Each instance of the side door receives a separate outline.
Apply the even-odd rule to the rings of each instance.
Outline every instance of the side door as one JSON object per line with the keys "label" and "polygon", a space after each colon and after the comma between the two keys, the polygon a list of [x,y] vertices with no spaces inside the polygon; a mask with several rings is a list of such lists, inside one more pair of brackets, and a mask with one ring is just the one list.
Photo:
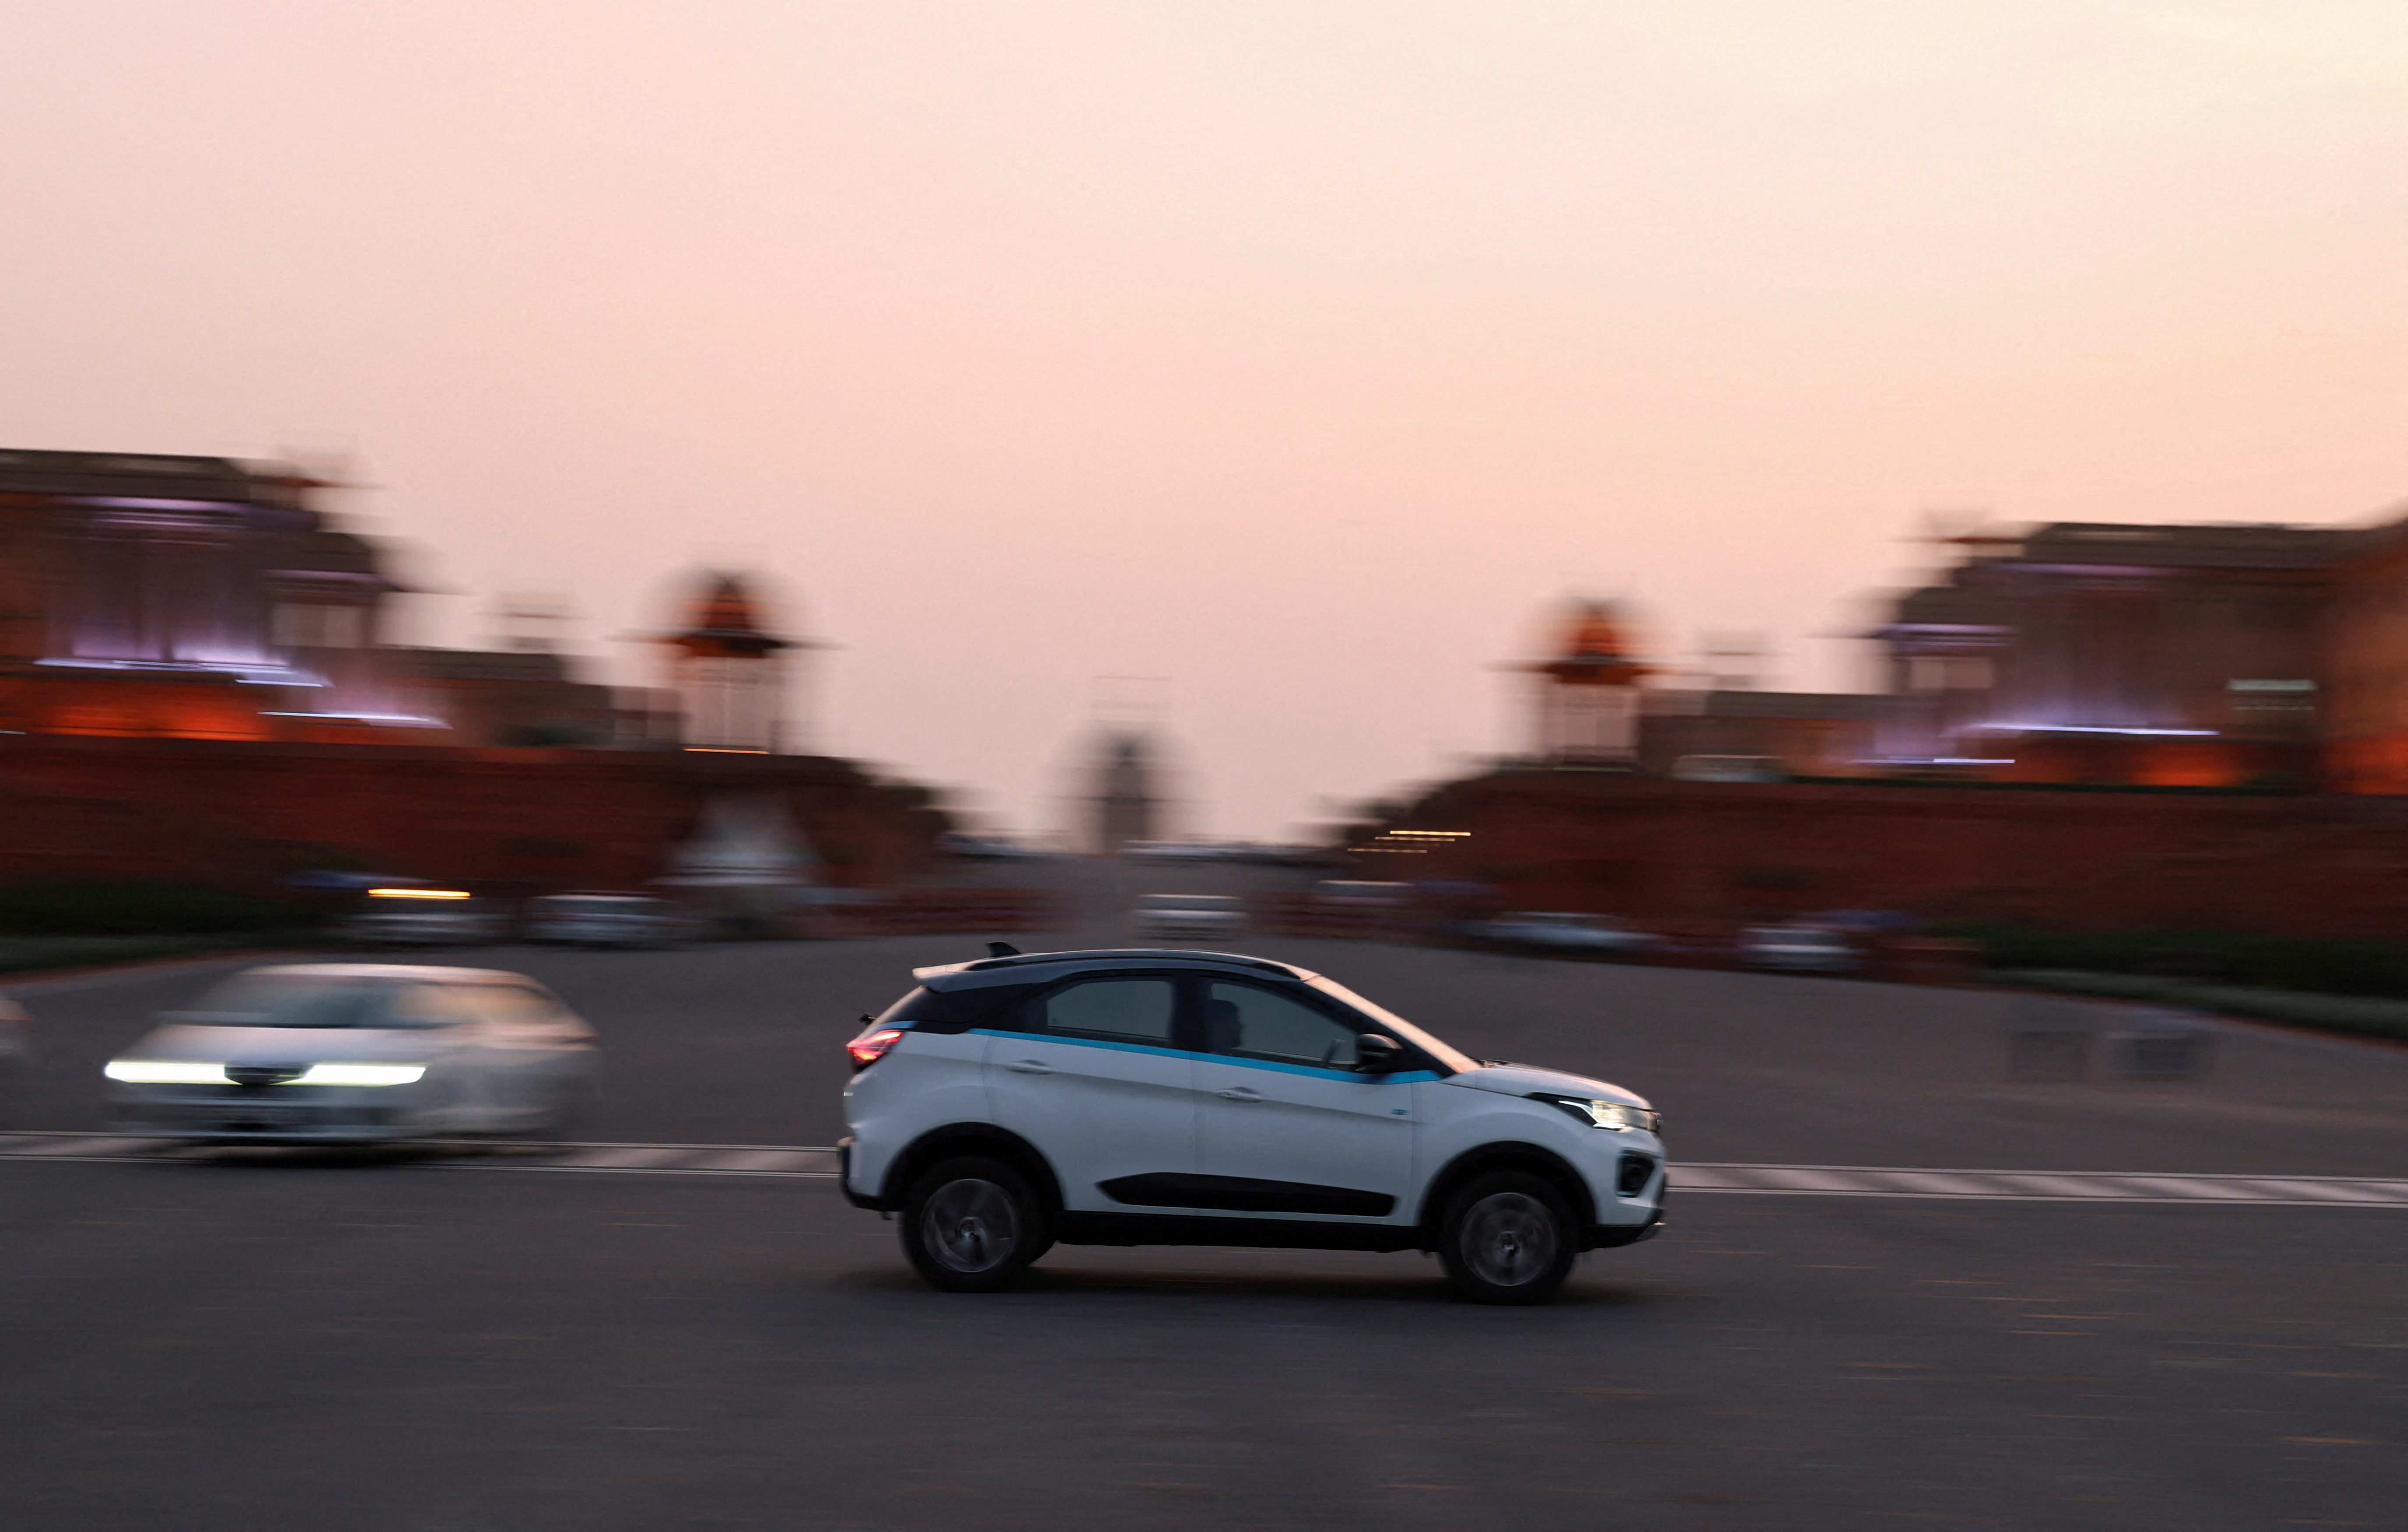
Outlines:
{"label": "side door", "polygon": [[582,1074],[591,1065],[590,1030],[552,995],[527,983],[480,983],[456,986],[480,1018],[484,1035],[488,1085],[499,1125],[520,1125],[552,1116],[582,1083]]}
{"label": "side door", "polygon": [[431,1089],[423,1094],[428,1102],[424,1127],[457,1132],[487,1132],[500,1125],[500,1101],[494,1078],[495,1052],[484,1018],[469,1002],[459,985],[420,982],[406,986],[388,1004],[387,1025],[433,1034],[434,1048],[428,1061]]}
{"label": "side door", "polygon": [[1239,981],[1214,979],[1202,982],[1202,1051],[1197,1064],[1199,1181],[1214,1206],[1232,1211],[1370,1221],[1408,1221],[1415,1139],[1413,1081],[1426,1074],[1366,1075],[1355,1072],[1355,1038],[1371,1024],[1305,997]]}
{"label": "side door", "polygon": [[990,1021],[987,1074],[995,1121],[1036,1145],[1056,1170],[1066,1208],[1082,1211],[1127,1210],[1130,1204],[1105,1188],[1148,1184],[1147,1178],[1186,1175],[1195,1165],[1194,1059],[1177,1037],[1179,985],[1168,977],[1115,974],[1068,980],[1019,1003],[1016,1014]]}

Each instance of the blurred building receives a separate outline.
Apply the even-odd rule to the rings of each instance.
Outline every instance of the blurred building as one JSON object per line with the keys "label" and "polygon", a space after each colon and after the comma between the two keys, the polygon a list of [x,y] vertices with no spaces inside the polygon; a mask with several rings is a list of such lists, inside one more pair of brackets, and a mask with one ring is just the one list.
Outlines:
{"label": "blurred building", "polygon": [[573,659],[537,643],[494,651],[398,646],[392,642],[394,595],[406,592],[376,545],[311,503],[328,484],[286,465],[180,455],[0,451],[0,728],[19,734],[464,746],[638,747],[671,742],[680,730],[675,708],[654,694],[585,680]]}
{"label": "blurred building", "polygon": [[1160,838],[1164,831],[1164,803],[1154,749],[1148,735],[1130,729],[1114,729],[1102,736],[1090,771],[1092,785],[1088,797],[1091,808],[1093,845],[1100,854],[1116,854],[1132,843]]}
{"label": "blurred building", "polygon": [[748,581],[713,575],[672,636],[676,694],[597,684],[544,636],[514,636],[498,651],[395,645],[393,598],[404,591],[376,543],[344,528],[310,498],[326,485],[289,467],[209,457],[0,451],[0,883],[146,876],[262,890],[296,872],[337,866],[478,881],[498,888],[630,887],[665,875],[720,879],[711,887],[784,886],[809,877],[844,884],[888,882],[930,863],[942,820],[910,785],[880,781],[849,763],[796,754],[785,653],[807,646],[768,633]]}
{"label": "blurred building", "polygon": [[[2408,582],[2364,564],[2372,535],[2356,529],[2275,525],[2054,523],[2022,534],[1960,538],[1966,556],[1933,585],[1903,594],[1871,637],[1882,645],[1888,690],[1877,755],[1882,766],[1967,766],[1995,779],[2200,785],[2315,781],[2323,767],[2331,680],[2344,670],[2358,680],[2351,709],[2358,730],[2379,734],[2382,708],[2365,655],[2388,589],[2408,602]],[[2392,706],[2393,728],[2408,730],[2404,695]]]}
{"label": "blurred building", "polygon": [[1732,689],[1662,689],[1646,694],[1640,727],[1637,768],[1651,775],[1713,775],[1716,764],[1757,763],[1767,775],[1789,777],[1851,777],[1864,774],[1886,698],[1862,694],[1814,694]]}
{"label": "blurred building", "polygon": [[341,737],[381,727],[419,728],[432,722],[407,710],[400,676],[380,652],[388,598],[399,589],[366,541],[337,527],[307,502],[318,482],[287,467],[181,456],[0,451],[0,726],[22,732],[205,738]]}

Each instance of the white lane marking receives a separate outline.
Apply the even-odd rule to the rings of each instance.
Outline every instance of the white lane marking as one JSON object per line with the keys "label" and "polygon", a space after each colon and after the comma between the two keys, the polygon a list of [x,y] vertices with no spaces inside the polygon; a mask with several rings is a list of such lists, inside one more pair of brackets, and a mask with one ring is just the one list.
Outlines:
{"label": "white lane marking", "polygon": [[2005,1201],[2091,1201],[2301,1206],[2408,1206],[2408,1182],[2369,1178],[2277,1178],[2216,1175],[2185,1177],[2115,1172],[2052,1173],[1893,1167],[1711,1164],[1693,1166],[1675,1163],[1670,1171],[1671,1188],[1684,1194],[1843,1196]]}
{"label": "white lane marking", "polygon": [[2000,1177],[1999,1180],[2037,1189],[2042,1195],[2049,1196],[2085,1198],[2115,1198],[2123,1195],[2102,1179],[2093,1180],[2069,1175],[2019,1174]]}
{"label": "white lane marking", "polygon": [[2245,1182],[2218,1181],[2198,1178],[2154,1176],[2127,1176],[2122,1179],[2128,1183],[2155,1194],[2177,1196],[2186,1199],[2201,1198],[2244,1200],[2263,1200],[2263,1195]]}
{"label": "white lane marking", "polygon": [[2395,1197],[2380,1185],[2370,1186],[2317,1181],[2295,1178],[2260,1180],[2253,1183],[2266,1189],[2269,1196],[2297,1197],[2346,1202],[2387,1202]]}
{"label": "white lane marking", "polygon": [[750,1150],[711,1154],[698,1163],[701,1167],[716,1170],[752,1171],[824,1170],[829,1168],[827,1151],[782,1150]]}
{"label": "white lane marking", "polygon": [[[2300,1207],[2408,1207],[2408,1180],[2349,1177],[2179,1176],[2126,1172],[2044,1172],[1865,1167],[1711,1164],[1671,1166],[1670,1185],[1684,1195],[1704,1194],[1978,1201],[2173,1203]],[[825,1146],[602,1143],[531,1143],[439,1139],[408,1146],[414,1157],[387,1162],[382,1167],[638,1175],[672,1175],[826,1181],[838,1176],[838,1153]],[[0,1159],[208,1165],[222,1146],[252,1162],[284,1153],[302,1160],[323,1159],[324,1147],[251,1144],[210,1145],[105,1133],[0,1134]]]}
{"label": "white lane marking", "polygon": [[692,1152],[679,1148],[652,1146],[629,1146],[581,1150],[556,1162],[564,1166],[594,1169],[623,1169],[651,1167],[683,1158]]}
{"label": "white lane marking", "polygon": [[1861,1193],[1868,1190],[1865,1181],[1858,1176],[1835,1174],[1828,1170],[1781,1167],[1752,1167],[1747,1174],[1757,1182],[1777,1189],[1828,1193]]}
{"label": "white lane marking", "polygon": [[13,1156],[38,1158],[81,1158],[136,1153],[158,1148],[164,1141],[149,1138],[73,1135],[69,1136],[49,1136],[27,1142],[8,1144],[6,1152]]}
{"label": "white lane marking", "polygon": [[1931,1194],[1970,1196],[1996,1194],[1985,1183],[1970,1177],[1932,1172],[1906,1171],[1883,1171],[1883,1181],[1909,1190]]}

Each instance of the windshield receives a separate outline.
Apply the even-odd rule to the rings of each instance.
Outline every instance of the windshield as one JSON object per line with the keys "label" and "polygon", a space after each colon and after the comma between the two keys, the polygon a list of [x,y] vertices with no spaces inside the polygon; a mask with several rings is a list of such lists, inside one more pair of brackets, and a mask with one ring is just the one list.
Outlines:
{"label": "windshield", "polygon": [[1316,976],[1307,981],[1309,985],[1384,1024],[1402,1039],[1415,1045],[1453,1072],[1466,1072],[1482,1067],[1480,1062],[1451,1047],[1400,1017],[1326,978]]}
{"label": "windshield", "polygon": [[291,974],[250,974],[236,976],[206,995],[193,1009],[177,1014],[177,1020],[203,1025],[332,1028],[389,1026],[396,1024],[386,1019],[387,1004],[402,987],[397,981],[373,979],[343,979]]}

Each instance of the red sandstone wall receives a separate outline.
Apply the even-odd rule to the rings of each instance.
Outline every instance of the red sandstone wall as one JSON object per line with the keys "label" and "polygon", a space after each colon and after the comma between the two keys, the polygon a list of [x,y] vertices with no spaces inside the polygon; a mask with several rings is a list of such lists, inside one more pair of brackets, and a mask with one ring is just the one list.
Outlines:
{"label": "red sandstone wall", "polygon": [[0,740],[0,883],[136,876],[259,891],[333,852],[371,869],[446,880],[562,887],[635,887],[660,874],[668,851],[691,835],[708,795],[722,789],[777,791],[837,882],[885,885],[924,867],[933,859],[934,822],[841,760],[629,752],[452,749],[37,737]]}
{"label": "red sandstone wall", "polygon": [[1393,827],[1471,831],[1455,848],[1422,858],[1381,857],[1366,876],[1477,878],[1500,884],[1514,907],[1584,909],[1645,918],[1733,922],[1844,908],[1905,909],[1930,918],[1995,918],[2065,928],[2206,927],[2306,936],[2408,938],[2408,800],[2356,796],[2203,795],[1784,784],[1691,783],[1584,773],[1533,772],[1476,779],[1440,789]]}

